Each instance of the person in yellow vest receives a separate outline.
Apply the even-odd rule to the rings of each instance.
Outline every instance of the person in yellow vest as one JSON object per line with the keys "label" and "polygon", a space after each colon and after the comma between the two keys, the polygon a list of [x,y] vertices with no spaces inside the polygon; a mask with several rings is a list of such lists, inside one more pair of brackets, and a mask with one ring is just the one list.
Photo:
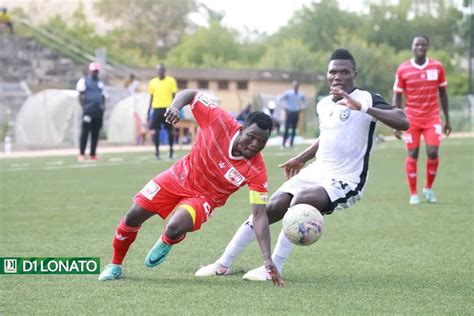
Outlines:
{"label": "person in yellow vest", "polygon": [[157,159],[160,159],[159,144],[160,146],[160,130],[162,126],[168,131],[169,147],[170,145],[169,157],[173,159],[173,143],[174,139],[173,130],[173,126],[165,121],[165,117],[164,115],[166,110],[171,104],[177,91],[177,84],[175,78],[166,75],[166,69],[164,64],[160,63],[157,67],[157,77],[153,78],[149,83],[149,89],[150,99],[148,115],[148,122],[150,122],[150,130],[152,134],[152,139],[156,147],[155,155]]}
{"label": "person in yellow vest", "polygon": [[11,34],[14,34],[13,27],[10,16],[8,15],[7,10],[6,8],[1,8],[0,11],[0,26],[5,26],[9,28]]}

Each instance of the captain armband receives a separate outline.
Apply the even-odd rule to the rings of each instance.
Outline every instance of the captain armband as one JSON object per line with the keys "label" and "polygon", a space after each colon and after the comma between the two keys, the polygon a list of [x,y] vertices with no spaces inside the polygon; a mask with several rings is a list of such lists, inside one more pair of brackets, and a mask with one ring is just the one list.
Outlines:
{"label": "captain armband", "polygon": [[249,192],[249,196],[250,204],[261,204],[266,205],[268,200],[268,192],[259,192],[251,190]]}

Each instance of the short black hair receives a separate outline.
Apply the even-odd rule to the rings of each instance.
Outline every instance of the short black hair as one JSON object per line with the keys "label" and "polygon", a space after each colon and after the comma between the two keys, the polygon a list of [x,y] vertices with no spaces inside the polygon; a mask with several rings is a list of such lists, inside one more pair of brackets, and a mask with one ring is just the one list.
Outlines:
{"label": "short black hair", "polygon": [[346,49],[342,48],[338,48],[332,53],[329,60],[331,61],[334,60],[350,60],[352,63],[355,71],[356,69],[356,63],[354,58],[350,52]]}
{"label": "short black hair", "polygon": [[424,38],[427,42],[428,46],[429,44],[429,37],[427,35],[419,34],[421,35],[417,35],[413,37],[412,42],[413,42],[415,38]]}
{"label": "short black hair", "polygon": [[273,128],[273,122],[270,116],[260,111],[254,111],[249,114],[246,118],[243,125],[245,129],[246,128],[254,123],[260,128],[264,130],[269,130],[267,131],[271,132]]}

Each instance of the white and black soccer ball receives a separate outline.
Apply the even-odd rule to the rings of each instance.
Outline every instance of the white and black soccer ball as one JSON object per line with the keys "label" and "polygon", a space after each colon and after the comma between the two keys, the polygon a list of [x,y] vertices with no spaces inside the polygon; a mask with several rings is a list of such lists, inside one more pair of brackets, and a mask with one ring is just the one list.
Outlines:
{"label": "white and black soccer ball", "polygon": [[314,207],[308,204],[298,204],[289,208],[282,220],[283,231],[286,237],[294,244],[299,245],[307,246],[312,244],[319,240],[323,232],[324,220],[322,214]]}

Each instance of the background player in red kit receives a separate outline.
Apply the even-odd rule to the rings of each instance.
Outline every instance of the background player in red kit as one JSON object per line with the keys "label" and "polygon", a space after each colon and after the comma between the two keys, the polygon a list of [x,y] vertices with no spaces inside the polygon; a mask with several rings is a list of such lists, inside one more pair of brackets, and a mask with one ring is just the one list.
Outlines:
{"label": "background player in red kit", "polygon": [[211,216],[215,208],[224,205],[228,197],[242,186],[249,185],[251,207],[254,218],[254,227],[264,259],[264,264],[276,285],[282,285],[283,281],[271,258],[269,225],[265,209],[268,193],[266,168],[260,151],[264,148],[272,130],[272,119],[262,112],[254,112],[249,115],[242,126],[230,115],[215,105],[205,96],[192,90],[185,90],[178,93],[165,114],[166,120],[171,124],[176,124],[179,120],[179,110],[186,105],[190,105],[194,116],[200,128],[197,138],[189,154],[179,160],[170,168],[149,181],[141,191],[135,195],[133,205],[119,224],[113,242],[113,254],[111,262],[98,277],[101,281],[117,279],[122,276],[122,263],[130,246],[135,239],[142,223],[152,216],[157,214],[164,219],[174,212],[156,244],[152,247],[145,259],[145,265],[151,268],[163,262],[174,244],[181,242],[188,232],[199,230],[202,224]]}
{"label": "background player in red kit", "polygon": [[[428,159],[426,167],[426,181],[423,192],[428,203],[436,203],[436,198],[432,188],[439,164],[438,151],[441,142],[442,130],[448,137],[451,132],[448,109],[447,82],[443,65],[438,61],[426,58],[429,45],[429,39],[425,36],[415,36],[412,45],[413,58],[401,64],[397,70],[394,90],[393,105],[402,108],[402,95],[405,95],[405,111],[411,127],[402,136],[400,131],[395,131],[395,136],[405,141],[408,154],[405,166],[410,192],[410,204],[417,204],[421,202],[417,192],[417,164],[420,142],[420,136],[423,135]],[[442,129],[439,112],[438,91],[445,119],[444,127]]]}

